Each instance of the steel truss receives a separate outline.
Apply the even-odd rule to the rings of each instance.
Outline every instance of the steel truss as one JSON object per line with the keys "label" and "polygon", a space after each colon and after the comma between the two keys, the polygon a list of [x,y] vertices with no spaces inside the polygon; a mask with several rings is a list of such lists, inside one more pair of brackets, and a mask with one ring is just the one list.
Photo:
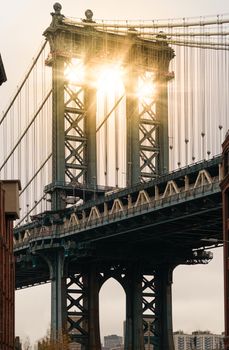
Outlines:
{"label": "steel truss", "polygon": [[[152,95],[145,98],[140,99],[139,114],[139,151],[141,179],[142,182],[148,181],[158,176],[159,174],[159,156],[160,152],[159,141],[159,124],[160,126],[159,118],[157,114],[156,107],[157,100],[156,99],[156,94],[150,94]],[[144,72],[139,78],[146,83],[152,84],[154,87],[156,84],[155,78],[153,74],[148,72]]]}
{"label": "steel truss", "polygon": [[171,274],[172,269],[166,267],[156,269],[150,274],[144,275],[138,264],[116,264],[108,265],[99,263],[97,264],[88,264],[86,270],[84,267],[82,272],[70,275],[66,280],[66,298],[66,302],[63,302],[63,309],[62,314],[67,316],[67,331],[72,341],[81,345],[81,349],[86,350],[101,349],[99,326],[99,292],[103,284],[111,277],[118,281],[123,288],[126,294],[125,346],[125,350],[143,350],[146,342],[153,345],[155,349],[173,349],[172,334],[171,293]]}
{"label": "steel truss", "polygon": [[85,113],[84,94],[82,86],[71,85],[67,82],[64,87],[65,95],[65,104],[64,102],[65,110],[64,114],[65,122],[65,173],[68,180],[72,181],[73,179],[77,182],[85,182],[86,172],[87,166],[85,157],[87,140],[85,129]]}
{"label": "steel truss", "polygon": [[81,274],[75,274],[77,275],[70,276],[67,280],[67,329],[68,333],[73,341],[82,345],[86,346],[88,342],[88,331],[87,327],[88,321],[88,313],[87,304],[86,300],[88,299],[88,293],[87,289],[85,285],[85,276]]}

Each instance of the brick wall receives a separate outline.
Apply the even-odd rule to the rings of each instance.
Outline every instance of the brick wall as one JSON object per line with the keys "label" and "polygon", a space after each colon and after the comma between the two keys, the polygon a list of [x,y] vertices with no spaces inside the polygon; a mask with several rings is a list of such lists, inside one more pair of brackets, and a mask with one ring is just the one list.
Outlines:
{"label": "brick wall", "polygon": [[14,349],[14,290],[15,286],[14,281],[15,281],[14,270],[13,241],[13,223],[12,218],[8,217],[5,213],[5,192],[0,181],[0,350],[9,350]]}

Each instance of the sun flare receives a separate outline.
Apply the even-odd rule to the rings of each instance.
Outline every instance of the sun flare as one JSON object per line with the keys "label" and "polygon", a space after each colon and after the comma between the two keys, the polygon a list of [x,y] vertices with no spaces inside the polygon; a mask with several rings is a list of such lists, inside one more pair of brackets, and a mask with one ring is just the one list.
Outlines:
{"label": "sun flare", "polygon": [[123,89],[123,68],[118,65],[109,65],[101,67],[98,71],[98,75],[97,82],[96,86],[99,91],[108,92],[112,92],[119,91]]}
{"label": "sun flare", "polygon": [[74,58],[73,58],[70,63],[66,66],[64,74],[65,75],[65,79],[71,84],[79,84],[79,85],[83,83],[85,78],[85,73],[84,66],[82,60]]}
{"label": "sun flare", "polygon": [[[85,67],[82,60],[80,59],[73,58],[70,63],[66,66],[64,75],[69,84],[73,84],[80,85],[84,84],[95,87],[99,93],[104,95],[109,94],[114,94],[119,93],[124,91],[124,68],[119,64],[96,65],[91,81],[86,81]],[[136,87],[136,95],[139,101],[144,101],[146,102],[154,97],[156,92],[155,87],[154,78],[152,74],[148,72],[143,78],[139,78],[138,84]]]}

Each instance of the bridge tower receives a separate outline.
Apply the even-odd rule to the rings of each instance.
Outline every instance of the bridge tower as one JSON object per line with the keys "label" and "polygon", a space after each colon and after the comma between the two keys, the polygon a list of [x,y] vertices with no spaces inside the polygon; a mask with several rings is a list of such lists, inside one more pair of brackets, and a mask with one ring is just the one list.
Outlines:
{"label": "bridge tower", "polygon": [[[130,187],[140,182],[151,180],[168,170],[168,124],[167,83],[171,76],[168,71],[169,63],[175,54],[166,42],[166,38],[161,32],[153,40],[141,39],[133,27],[123,35],[114,31],[97,29],[91,10],[85,11],[86,17],[81,23],[75,23],[64,17],[61,12],[61,5],[56,2],[52,16],[52,24],[43,32],[50,45],[50,54],[46,62],[52,69],[52,94],[53,98],[52,117],[52,182],[45,190],[51,194],[52,212],[59,212],[65,208],[69,196],[73,193],[84,201],[104,196],[104,191],[100,190],[97,172],[98,165],[96,125],[97,103],[96,78],[98,66],[102,63],[120,62],[124,73],[126,132],[126,185]],[[52,286],[51,324],[53,337],[57,336],[66,327],[71,337],[81,344],[83,350],[97,350],[101,348],[99,329],[98,302],[99,289],[108,277],[113,277],[119,280],[125,290],[127,298],[126,325],[126,339],[125,350],[144,350],[144,333],[151,331],[154,336],[154,349],[172,349],[172,324],[171,301],[172,265],[165,264],[159,267],[141,266],[137,260],[135,264],[125,261],[105,261],[101,259],[96,263],[88,257],[84,262],[75,263],[71,265],[66,263],[66,257],[63,249],[56,249],[42,254],[49,266]],[[149,81],[155,85],[155,93],[142,100],[138,97],[137,88],[139,81]],[[83,68],[84,74],[82,79],[80,68],[74,80],[70,83],[68,73],[73,65]],[[147,311],[153,311],[157,316],[153,319],[147,319]],[[90,246],[86,253],[90,254]],[[143,277],[147,273],[148,279]]]}
{"label": "bridge tower", "polygon": [[[133,28],[123,35],[107,30],[97,30],[90,10],[86,11],[86,18],[80,25],[67,20],[61,13],[61,5],[56,3],[52,15],[53,19],[51,25],[44,33],[50,44],[50,54],[46,63],[52,67],[53,95],[53,109],[52,114],[53,124],[52,131],[53,149],[52,184],[46,188],[52,195],[52,209],[64,208],[69,187],[76,187],[78,196],[83,197],[83,192],[87,200],[90,196],[90,191],[99,195],[97,170],[98,164],[96,125],[97,101],[96,81],[99,67],[108,63],[119,63],[124,73],[126,116],[126,150],[122,151],[126,153],[126,183],[128,187],[140,182],[152,179],[168,170],[168,117],[167,82],[172,76],[168,71],[169,62],[174,56],[173,50],[169,47],[163,34],[158,34],[154,40],[141,39]],[[138,85],[140,81],[153,84],[156,91],[146,98],[141,100],[138,93]],[[74,64],[79,68],[74,81],[70,83],[68,73]],[[82,70],[84,71],[84,76],[81,80]]]}

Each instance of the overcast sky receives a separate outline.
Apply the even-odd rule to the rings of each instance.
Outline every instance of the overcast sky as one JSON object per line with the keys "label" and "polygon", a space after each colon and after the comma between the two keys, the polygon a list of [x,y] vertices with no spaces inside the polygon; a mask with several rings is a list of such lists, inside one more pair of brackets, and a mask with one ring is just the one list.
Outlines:
{"label": "overcast sky", "polygon": [[[42,34],[51,21],[50,14],[54,1],[46,0],[35,1],[31,0],[22,0],[18,1],[0,1],[0,49],[9,81],[1,87],[0,111],[3,110],[22,78],[25,71],[30,64],[33,57],[43,39]],[[174,330],[181,329],[188,332],[197,329],[208,329],[217,333],[223,331],[223,287],[222,258],[221,249],[214,251],[214,261],[207,266],[200,266],[178,267],[174,274],[173,297],[174,319]],[[194,0],[190,1],[178,0],[174,1],[164,0],[159,1],[147,0],[136,1],[106,0],[62,0],[61,3],[63,7],[62,12],[65,16],[80,18],[84,17],[84,12],[88,7],[93,11],[95,18],[114,19],[155,19],[200,16],[229,13],[228,1],[220,0]],[[22,337],[29,336],[33,341],[45,334],[50,322],[50,285],[27,289],[16,293],[16,333]],[[109,281],[101,291],[101,326],[103,335],[114,333],[122,334],[122,322],[124,318],[124,294],[118,284],[114,289]]]}

